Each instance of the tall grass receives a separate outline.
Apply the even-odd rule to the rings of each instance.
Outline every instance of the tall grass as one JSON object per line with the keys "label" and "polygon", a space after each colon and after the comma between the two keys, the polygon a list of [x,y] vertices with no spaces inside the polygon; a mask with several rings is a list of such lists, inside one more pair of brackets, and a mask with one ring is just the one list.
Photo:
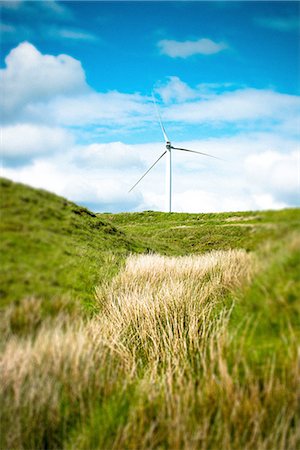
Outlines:
{"label": "tall grass", "polygon": [[251,269],[251,258],[246,252],[241,251],[213,252],[207,255],[174,258],[155,255],[133,256],[129,257],[123,271],[106,287],[99,288],[97,294],[101,307],[100,315],[116,341],[125,345],[137,362],[155,372],[170,365],[177,367],[186,362],[188,354],[190,360],[205,340],[214,325],[213,317],[216,306],[229,290],[241,285],[249,276]]}
{"label": "tall grass", "polygon": [[68,324],[64,321],[51,324],[40,329],[33,341],[30,337],[23,339],[11,338],[7,343],[1,359],[2,401],[2,414],[1,421],[3,442],[1,448],[26,448],[30,449],[49,448],[62,448],[62,438],[66,436],[69,426],[75,421],[84,420],[96,395],[100,401],[108,395],[115,389],[124,368],[120,359],[115,357],[105,344],[100,334],[98,325],[93,321],[85,323],[79,321]]}
{"label": "tall grass", "polygon": [[284,365],[278,366],[276,356],[263,361],[263,370],[251,366],[248,356],[248,337],[254,330],[251,318],[245,317],[237,332],[230,331],[231,312],[235,301],[243,298],[260,266],[254,257],[241,250],[214,252],[200,256],[172,258],[155,255],[130,256],[124,267],[113,280],[97,289],[98,313],[91,319],[82,320],[64,317],[41,326],[34,335],[18,336],[11,331],[7,332],[1,360],[2,382],[2,447],[12,449],[68,448],[73,449],[155,449],[159,448],[178,449],[296,449],[299,442],[297,403],[299,357],[295,340],[288,331],[282,336],[289,344],[289,352]]}

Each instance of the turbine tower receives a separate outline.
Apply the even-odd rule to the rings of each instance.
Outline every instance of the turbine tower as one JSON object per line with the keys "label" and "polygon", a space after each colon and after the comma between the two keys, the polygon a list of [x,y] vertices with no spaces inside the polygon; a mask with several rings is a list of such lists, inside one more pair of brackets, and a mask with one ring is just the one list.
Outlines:
{"label": "turbine tower", "polygon": [[167,135],[163,124],[161,118],[154,96],[153,95],[153,99],[155,106],[158,118],[164,139],[165,143],[166,149],[159,157],[143,175],[139,179],[132,187],[129,191],[130,193],[139,183],[151,170],[166,154],[166,200],[165,200],[167,212],[172,212],[172,150],[175,150],[188,152],[195,153],[217,159],[221,159],[209,154],[197,151],[173,146]]}

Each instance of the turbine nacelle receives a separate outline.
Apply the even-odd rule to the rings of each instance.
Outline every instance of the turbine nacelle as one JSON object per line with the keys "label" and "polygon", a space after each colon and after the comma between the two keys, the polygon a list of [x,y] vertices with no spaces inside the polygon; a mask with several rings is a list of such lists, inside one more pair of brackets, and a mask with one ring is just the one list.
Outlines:
{"label": "turbine nacelle", "polygon": [[172,147],[171,144],[171,142],[170,141],[166,141],[166,146],[167,150],[169,150],[170,151]]}

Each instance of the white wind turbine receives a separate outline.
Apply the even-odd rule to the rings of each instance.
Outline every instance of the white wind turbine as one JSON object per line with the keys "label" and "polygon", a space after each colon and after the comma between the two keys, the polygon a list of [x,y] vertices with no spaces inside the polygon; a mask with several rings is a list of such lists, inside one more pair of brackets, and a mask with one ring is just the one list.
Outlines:
{"label": "white wind turbine", "polygon": [[218,157],[205,153],[193,150],[182,148],[174,147],[169,139],[167,135],[160,116],[154,96],[153,95],[153,99],[155,106],[161,129],[164,137],[166,149],[159,157],[143,175],[139,179],[133,186],[129,191],[130,193],[139,183],[163,157],[165,155],[167,155],[166,160],[166,212],[172,212],[172,150],[176,150],[194,153],[214,158],[219,159]]}

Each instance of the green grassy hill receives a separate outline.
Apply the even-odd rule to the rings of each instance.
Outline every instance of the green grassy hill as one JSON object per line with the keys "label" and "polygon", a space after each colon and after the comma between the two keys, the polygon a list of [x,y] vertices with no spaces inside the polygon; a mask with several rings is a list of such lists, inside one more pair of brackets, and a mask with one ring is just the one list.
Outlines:
{"label": "green grassy hill", "polygon": [[156,212],[109,214],[95,214],[53,194],[1,179],[1,275],[0,366],[1,372],[0,449],[72,449],[80,450],[133,449],[271,450],[275,449],[296,450],[300,447],[299,369],[300,365],[300,209],[216,214],[168,214]]}
{"label": "green grassy hill", "polygon": [[144,251],[145,247],[137,243],[106,220],[98,217],[86,209],[46,191],[31,188],[5,179],[0,179],[1,208],[1,220],[0,224],[1,242],[1,304],[3,305],[12,301],[20,301],[26,297],[33,296],[39,298],[51,299],[61,297],[70,297],[74,300],[80,299],[89,302],[94,298],[94,289],[104,276],[109,276],[109,271],[113,273],[119,262],[130,252]]}
{"label": "green grassy hill", "polygon": [[145,252],[150,251],[168,255],[182,255],[223,249],[238,248],[254,250],[267,240],[272,241],[280,240],[289,233],[299,228],[300,218],[300,209],[291,209],[278,211],[208,214],[184,214],[176,213],[168,214],[156,212],[109,214],[95,214],[60,197],[43,190],[34,189],[2,178],[0,182],[1,206],[1,258],[2,274],[0,296],[2,305],[11,301],[20,301],[23,297],[34,296],[48,299],[60,296],[70,296],[74,299],[93,300],[95,286],[99,284],[102,278],[112,275],[129,252]]}
{"label": "green grassy hill", "polygon": [[108,219],[113,224],[127,233],[133,238],[137,238],[156,251],[164,254],[183,255],[189,253],[201,253],[212,250],[236,248],[243,248],[248,251],[257,249],[263,242],[280,240],[295,230],[300,230],[300,209],[293,208],[276,211],[266,211],[198,214],[176,213],[169,214],[151,211],[139,213],[103,214],[96,215],[102,219]]}

